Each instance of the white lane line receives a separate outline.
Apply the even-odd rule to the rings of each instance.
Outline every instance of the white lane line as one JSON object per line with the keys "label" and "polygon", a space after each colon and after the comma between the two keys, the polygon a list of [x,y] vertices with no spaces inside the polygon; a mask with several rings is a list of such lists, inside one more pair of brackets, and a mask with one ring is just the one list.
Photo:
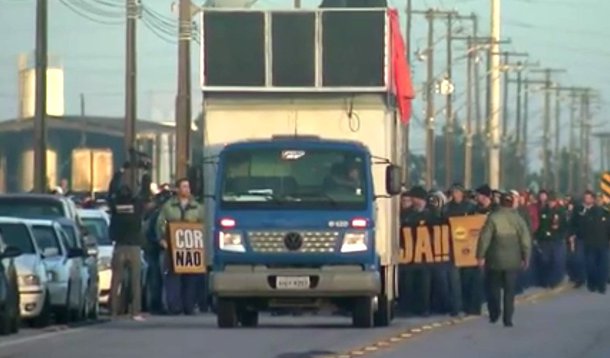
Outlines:
{"label": "white lane line", "polygon": [[9,340],[5,342],[0,342],[0,349],[8,347],[22,344],[29,343],[40,340],[47,339],[63,335],[78,333],[84,331],[88,327],[82,327],[80,328],[76,328],[63,330],[59,331],[44,333],[38,335],[20,338],[19,339]]}

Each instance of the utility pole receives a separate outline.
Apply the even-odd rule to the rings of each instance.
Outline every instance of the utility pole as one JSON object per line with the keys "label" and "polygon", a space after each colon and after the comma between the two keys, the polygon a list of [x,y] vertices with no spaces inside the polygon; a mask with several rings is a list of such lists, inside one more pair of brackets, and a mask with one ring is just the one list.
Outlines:
{"label": "utility pole", "polygon": [[36,17],[35,83],[35,106],[33,154],[34,158],[34,191],[38,193],[43,193],[47,191],[47,128],[46,124],[47,102],[47,84],[46,86],[48,55],[48,5],[47,0],[37,0]]}
{"label": "utility pole", "polygon": [[426,16],[428,22],[427,65],[426,98],[426,125],[427,129],[426,140],[426,185],[427,189],[431,189],[434,183],[435,175],[435,144],[434,115],[435,111],[434,106],[434,88],[435,84],[434,73],[434,15],[433,10],[430,10]]}
{"label": "utility pole", "polygon": [[[518,61],[516,74],[517,78],[516,81],[517,85],[516,102],[516,150],[517,170],[521,171],[523,167],[523,157],[524,151],[522,137],[522,128],[521,130],[522,122],[522,103],[523,93],[522,89],[523,85],[523,64]],[[518,180],[517,184],[520,189],[525,189],[525,179],[526,175],[518,175]]]}
{"label": "utility pole", "polygon": [[192,25],[191,0],[179,0],[179,22],[178,45],[178,91],[176,99],[176,170],[175,174],[176,178],[183,178],[187,176],[190,159],[191,115],[191,95],[190,44],[192,37]]}
{"label": "utility pole", "polygon": [[301,0],[294,0],[294,8],[299,9],[301,8]]}
{"label": "utility pole", "polygon": [[522,144],[522,152],[523,154],[520,160],[522,171],[521,177],[523,181],[523,187],[525,190],[527,186],[528,165],[528,132],[529,110],[529,82],[526,78],[526,80],[522,82],[524,83],[524,90],[523,109]]}
{"label": "utility pole", "polygon": [[465,163],[464,172],[464,186],[467,188],[471,188],[472,184],[472,161],[473,139],[472,119],[473,107],[473,82],[478,81],[478,79],[473,78],[475,73],[474,68],[475,57],[477,52],[472,49],[473,44],[472,37],[468,37],[467,42],[467,69],[466,98],[466,114],[467,118],[466,129],[465,158],[464,163]]}
{"label": "utility pole", "polygon": [[[454,136],[453,99],[452,90],[449,90],[446,95],[446,120],[445,143],[445,188],[449,188],[451,186],[453,179],[453,134]],[[447,16],[447,51],[446,49],[447,57],[447,81],[451,84],[453,84],[452,68],[452,42],[453,20],[452,15],[450,12]]]}
{"label": "utility pole", "polygon": [[560,193],[560,187],[561,183],[560,176],[561,163],[560,152],[560,127],[561,111],[560,104],[561,88],[556,88],[555,97],[555,122],[554,155],[554,164],[555,169],[554,182],[554,189],[556,193]]}
{"label": "utility pole", "polygon": [[[479,55],[478,46],[476,51],[474,59],[473,57],[474,63],[474,75],[474,111],[476,128],[475,133],[480,136],[481,130],[481,119],[482,119],[480,103],[480,95],[479,66],[478,53]],[[470,17],[473,24],[473,30],[472,34],[474,39],[478,38],[478,19],[477,14],[471,13]]]}
{"label": "utility pole", "polygon": [[571,99],[570,103],[569,132],[569,143],[568,172],[568,183],[567,187],[568,193],[573,194],[574,192],[574,166],[575,144],[575,135],[574,131],[576,123],[575,124],[576,116],[576,108],[577,94],[575,89],[572,89],[570,95]]}
{"label": "utility pole", "polygon": [[[407,187],[411,187],[410,160],[410,120],[402,126],[403,131],[404,149],[405,150],[403,168],[403,178]],[[411,64],[411,58],[412,60],[411,51],[411,44],[412,22],[412,0],[407,0],[406,17],[406,38],[405,43],[406,58],[409,64]]]}
{"label": "utility pole", "polygon": [[428,34],[426,54],[427,66],[426,95],[426,182],[426,186],[429,190],[433,187],[435,179],[435,166],[436,162],[435,157],[435,130],[434,119],[435,113],[434,100],[436,81],[434,74],[434,21],[440,17],[447,17],[450,13],[453,17],[458,13],[454,11],[442,11],[433,9],[429,9],[425,11],[412,10],[408,13],[413,14],[424,14],[428,23]]}
{"label": "utility pole", "polygon": [[[466,109],[467,112],[466,117],[467,124],[466,125],[465,157],[464,166],[464,185],[469,189],[472,184],[472,152],[474,144],[474,136],[479,133],[480,119],[477,115],[481,111],[477,111],[478,102],[477,87],[478,79],[476,76],[476,61],[481,43],[489,43],[491,38],[487,37],[477,37],[473,35],[469,36],[452,36],[451,40],[465,40],[467,43],[467,60]],[[473,116],[476,118],[473,126]],[[468,19],[475,19],[470,15]]]}
{"label": "utility pole", "polygon": [[136,77],[137,70],[136,63],[136,23],[138,15],[138,7],[137,0],[127,0],[126,5],[126,50],[125,97],[124,147],[126,157],[130,164],[129,168],[125,172],[125,181],[134,192],[136,191],[137,182],[135,157],[132,149],[135,149],[136,133],[137,107],[137,100]]}
{"label": "utility pole", "polygon": [[584,104],[584,116],[582,125],[584,133],[584,143],[583,141],[584,149],[584,158],[581,160],[584,164],[583,177],[583,189],[590,189],[590,185],[591,165],[590,161],[591,145],[590,141],[591,129],[590,106],[590,95],[589,91],[585,91]]}
{"label": "utility pole", "polygon": [[503,56],[503,62],[501,66],[503,77],[503,89],[502,112],[502,116],[501,120],[502,126],[502,144],[500,148],[500,184],[505,187],[511,183],[506,180],[506,171],[508,167],[507,163],[512,162],[506,154],[506,145],[508,142],[509,125],[508,110],[509,88],[510,79],[509,76],[510,71],[516,66],[520,66],[520,62],[516,64],[510,64],[510,57],[528,57],[530,54],[524,53],[505,51],[497,54]]}
{"label": "utility pole", "polygon": [[493,40],[491,44],[491,49],[492,54],[491,58],[490,101],[490,129],[489,166],[489,185],[493,188],[497,189],[499,185],[500,167],[500,130],[500,101],[501,97],[500,78],[500,57],[497,55],[500,51],[499,40],[500,42],[501,14],[501,0],[492,0],[491,5],[491,36]]}
{"label": "utility pole", "polygon": [[532,72],[544,73],[545,77],[543,81],[544,85],[544,110],[543,133],[543,172],[542,174],[543,188],[547,189],[550,184],[549,180],[550,166],[550,149],[549,145],[550,141],[551,111],[551,94],[552,84],[551,77],[553,73],[562,73],[566,70],[560,69],[544,68],[546,69],[532,70]]}

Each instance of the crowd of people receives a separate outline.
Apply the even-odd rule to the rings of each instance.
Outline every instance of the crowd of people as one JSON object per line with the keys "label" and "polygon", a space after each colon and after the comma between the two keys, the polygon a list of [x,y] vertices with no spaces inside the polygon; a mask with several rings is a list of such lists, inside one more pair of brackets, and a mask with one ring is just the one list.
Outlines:
{"label": "crowd of people", "polygon": [[[480,315],[483,303],[487,301],[491,321],[497,321],[499,314],[495,308],[496,292],[499,288],[496,282],[503,282],[505,298],[533,286],[552,289],[569,279],[577,289],[586,284],[589,291],[605,294],[609,275],[608,259],[610,252],[610,213],[593,191],[586,191],[579,200],[569,197],[559,197],[550,191],[542,190],[537,193],[512,191],[501,192],[484,185],[471,192],[456,184],[446,193],[438,191],[429,192],[417,185],[401,196],[401,225],[406,226],[419,225],[423,222],[434,224],[452,217],[482,214],[487,215],[487,221],[481,231],[477,255],[480,267],[426,266],[401,265],[400,269],[399,298],[399,311],[404,314],[426,316],[431,314]],[[504,307],[508,312],[504,319],[505,326],[512,326],[512,307]],[[494,279],[494,269],[502,268],[503,274]]]}
{"label": "crowd of people", "polygon": [[185,178],[179,179],[173,189],[168,185],[161,186],[157,192],[142,190],[137,193],[122,181],[122,171],[118,171],[110,184],[108,204],[111,216],[109,231],[115,246],[112,263],[113,277],[111,288],[111,316],[118,316],[121,311],[119,295],[122,273],[125,266],[130,266],[131,274],[130,313],[135,320],[144,320],[141,314],[140,260],[141,250],[143,249],[148,267],[147,273],[149,311],[156,314],[191,315],[198,311],[208,311],[208,300],[206,278],[204,274],[177,275],[172,271],[167,232],[167,223],[175,221],[203,223],[203,206],[193,197],[189,180]]}

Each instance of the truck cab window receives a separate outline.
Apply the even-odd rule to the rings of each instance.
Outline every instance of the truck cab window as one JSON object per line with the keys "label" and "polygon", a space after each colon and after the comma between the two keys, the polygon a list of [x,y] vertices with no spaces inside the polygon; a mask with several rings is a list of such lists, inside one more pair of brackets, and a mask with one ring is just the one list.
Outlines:
{"label": "truck cab window", "polygon": [[364,175],[367,164],[363,154],[334,149],[298,150],[274,148],[237,151],[227,154],[221,180],[222,200],[221,205],[225,208],[269,208],[292,209],[322,209],[326,208],[352,210],[364,209],[366,205],[365,193],[368,184]]}

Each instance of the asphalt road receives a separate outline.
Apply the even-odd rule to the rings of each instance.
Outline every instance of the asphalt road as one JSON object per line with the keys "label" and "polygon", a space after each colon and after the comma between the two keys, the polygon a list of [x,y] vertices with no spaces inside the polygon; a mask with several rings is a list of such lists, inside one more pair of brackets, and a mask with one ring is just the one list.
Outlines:
{"label": "asphalt road", "polygon": [[0,358],[28,358],[53,357],[72,358],[173,357],[232,358],[279,358],[350,357],[363,356],[392,358],[415,357],[482,357],[583,358],[610,357],[610,296],[570,291],[552,298],[526,303],[518,307],[514,328],[506,329],[500,325],[492,326],[484,318],[452,322],[443,316],[426,319],[399,319],[388,329],[361,330],[350,328],[350,319],[339,317],[261,317],[261,327],[254,329],[220,330],[216,328],[214,316],[208,315],[188,317],[149,317],[146,322],[116,321],[70,328],[55,327],[44,330],[23,330],[19,335],[0,338]]}

